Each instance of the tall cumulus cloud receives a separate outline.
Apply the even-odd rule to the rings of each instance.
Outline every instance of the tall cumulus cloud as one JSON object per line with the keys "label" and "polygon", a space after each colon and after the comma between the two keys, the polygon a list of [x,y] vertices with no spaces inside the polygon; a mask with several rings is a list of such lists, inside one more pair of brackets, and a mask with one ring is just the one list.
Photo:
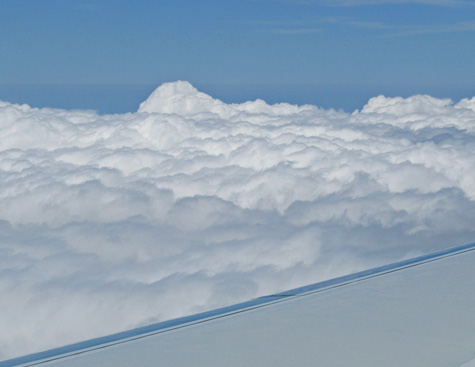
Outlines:
{"label": "tall cumulus cloud", "polygon": [[475,234],[475,97],[457,102],[420,95],[404,99],[379,96],[355,113],[322,109],[312,105],[268,104],[261,100],[229,105],[200,92],[187,82],[163,83],[133,114],[99,115],[92,111],[40,109],[0,101],[0,360],[226,305],[474,240]]}

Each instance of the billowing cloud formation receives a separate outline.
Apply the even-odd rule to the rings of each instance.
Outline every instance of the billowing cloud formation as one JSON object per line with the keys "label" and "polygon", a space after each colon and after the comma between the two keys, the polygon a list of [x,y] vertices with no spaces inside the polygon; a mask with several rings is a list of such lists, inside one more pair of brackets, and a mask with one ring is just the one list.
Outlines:
{"label": "billowing cloud formation", "polygon": [[420,95],[406,99],[375,97],[361,110],[350,114],[311,106],[269,105],[260,100],[238,104],[226,104],[198,91],[186,81],[161,85],[133,114],[99,115],[93,112],[40,109],[0,102],[0,346],[0,360],[187,314],[194,313],[454,245],[475,240],[475,98],[454,102]]}

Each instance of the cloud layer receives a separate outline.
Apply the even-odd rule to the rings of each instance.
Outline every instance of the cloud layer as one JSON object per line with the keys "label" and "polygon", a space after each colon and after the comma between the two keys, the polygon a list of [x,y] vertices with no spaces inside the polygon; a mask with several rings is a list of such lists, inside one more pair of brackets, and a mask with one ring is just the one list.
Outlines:
{"label": "cloud layer", "polygon": [[0,360],[205,310],[318,281],[475,239],[475,98],[454,102],[421,95],[406,98],[373,97],[363,109],[350,114],[309,105],[267,104],[260,100],[238,104],[226,104],[194,89],[188,82],[164,83],[133,113],[118,115],[99,115],[94,112],[40,109],[0,102],[0,355]]}

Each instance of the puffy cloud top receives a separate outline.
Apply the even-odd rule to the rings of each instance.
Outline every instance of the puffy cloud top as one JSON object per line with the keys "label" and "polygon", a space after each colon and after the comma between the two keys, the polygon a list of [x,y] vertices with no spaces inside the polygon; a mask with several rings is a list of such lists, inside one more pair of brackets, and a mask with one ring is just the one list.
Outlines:
{"label": "puffy cloud top", "polygon": [[446,108],[452,104],[451,99],[439,99],[426,95],[418,95],[405,99],[400,97],[390,98],[382,96],[371,98],[367,105],[366,104],[362,110],[363,113],[378,113],[380,114],[385,113],[395,115],[426,114],[435,114],[444,113]]}
{"label": "puffy cloud top", "polygon": [[363,109],[350,114],[308,105],[268,104],[261,100],[229,105],[197,90],[191,84],[182,81],[160,85],[134,114],[99,115],[94,112],[35,108],[0,101],[0,332],[0,359],[7,358],[249,299],[445,247],[471,241],[475,239],[475,97],[458,102],[426,96],[403,98],[373,97]]}
{"label": "puffy cloud top", "polygon": [[224,103],[204,93],[200,92],[188,82],[184,81],[179,81],[172,83],[165,83],[159,87],[151,94],[147,100],[140,104],[138,112],[151,113],[173,114],[184,115],[190,115],[202,112],[213,112],[228,108]]}

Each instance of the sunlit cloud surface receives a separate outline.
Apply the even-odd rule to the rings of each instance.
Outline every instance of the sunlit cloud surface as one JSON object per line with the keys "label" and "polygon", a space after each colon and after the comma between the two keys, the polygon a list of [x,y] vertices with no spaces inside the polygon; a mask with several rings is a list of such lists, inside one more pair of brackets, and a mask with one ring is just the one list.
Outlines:
{"label": "sunlit cloud surface", "polygon": [[40,109],[0,101],[0,360],[226,305],[470,241],[475,239],[475,97],[457,102],[420,95],[405,99],[380,96],[371,99],[362,109],[351,114],[308,105],[268,104],[261,100],[229,105],[196,90],[187,81],[163,84],[133,113],[101,116],[92,111]]}

